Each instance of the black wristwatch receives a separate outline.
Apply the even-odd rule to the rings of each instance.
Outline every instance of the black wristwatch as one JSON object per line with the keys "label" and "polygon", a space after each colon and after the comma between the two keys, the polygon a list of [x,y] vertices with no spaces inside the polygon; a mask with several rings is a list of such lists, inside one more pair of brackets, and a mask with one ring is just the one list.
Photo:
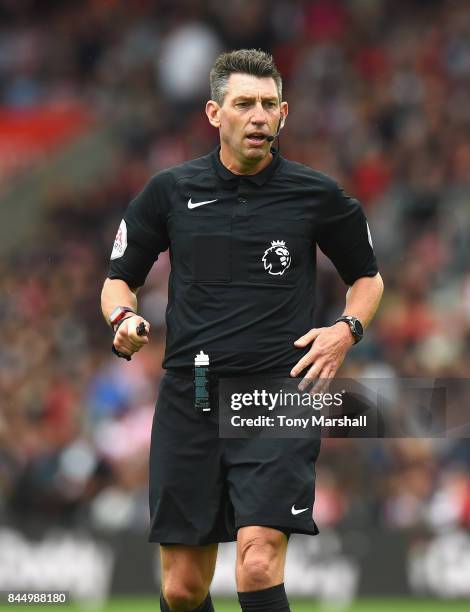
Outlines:
{"label": "black wristwatch", "polygon": [[354,344],[356,344],[363,338],[364,332],[363,326],[359,320],[353,316],[348,315],[346,316],[342,316],[336,319],[335,323],[343,321],[348,324],[354,340]]}
{"label": "black wristwatch", "polygon": [[136,314],[132,308],[125,306],[118,306],[110,313],[109,320],[114,333],[117,331],[118,325],[125,318],[127,318],[129,312],[131,314]]}

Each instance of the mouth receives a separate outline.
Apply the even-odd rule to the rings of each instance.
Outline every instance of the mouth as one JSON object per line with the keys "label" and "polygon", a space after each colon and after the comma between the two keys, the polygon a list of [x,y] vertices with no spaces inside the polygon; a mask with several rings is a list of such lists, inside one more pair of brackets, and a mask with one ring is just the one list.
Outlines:
{"label": "mouth", "polygon": [[263,145],[266,140],[267,135],[260,131],[256,131],[258,132],[254,132],[247,134],[246,139],[251,143],[257,145]]}

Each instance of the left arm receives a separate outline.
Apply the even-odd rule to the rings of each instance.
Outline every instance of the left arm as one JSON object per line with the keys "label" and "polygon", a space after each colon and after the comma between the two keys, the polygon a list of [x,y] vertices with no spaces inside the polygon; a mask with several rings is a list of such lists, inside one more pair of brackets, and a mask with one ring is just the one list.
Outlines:
{"label": "left arm", "polygon": [[[291,377],[299,376],[309,365],[310,367],[301,385],[301,390],[308,386],[308,379],[320,378],[325,379],[333,378],[343,361],[347,352],[354,345],[354,339],[347,323],[339,322],[329,327],[314,328],[295,341],[295,347],[303,348],[312,343],[310,350],[305,356],[301,358],[291,371]],[[359,277],[349,289],[346,295],[346,302],[343,314],[357,317],[366,329],[376,312],[382,296],[384,286],[381,276],[378,272],[374,277]]]}
{"label": "left arm", "polygon": [[[357,279],[355,283],[348,289],[346,296],[346,304],[342,315],[352,315],[359,319],[365,329],[369,324],[373,318],[379,306],[383,292],[384,284],[379,272],[373,277],[364,277]],[[344,322],[343,326],[348,327]]]}

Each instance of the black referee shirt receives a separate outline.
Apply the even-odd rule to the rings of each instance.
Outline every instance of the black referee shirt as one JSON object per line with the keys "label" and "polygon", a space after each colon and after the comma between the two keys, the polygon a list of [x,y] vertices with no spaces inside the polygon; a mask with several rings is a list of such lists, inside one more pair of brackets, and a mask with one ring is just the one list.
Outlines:
{"label": "black referee shirt", "polygon": [[199,351],[209,354],[211,369],[221,374],[282,373],[287,376],[293,366],[304,353],[293,346],[293,341],[308,331],[314,325],[316,265],[316,243],[331,260],[347,286],[363,276],[374,276],[378,271],[366,219],[358,201],[346,195],[330,177],[301,164],[284,159],[273,148],[273,160],[263,171],[251,176],[239,176],[230,172],[219,160],[220,146],[210,154],[158,173],[129,205],[115,240],[108,277],[112,279],[123,279],[132,289],[141,286],[159,254],[169,248],[171,261],[168,303],[166,315],[167,339],[164,367],[170,370],[190,369]]}

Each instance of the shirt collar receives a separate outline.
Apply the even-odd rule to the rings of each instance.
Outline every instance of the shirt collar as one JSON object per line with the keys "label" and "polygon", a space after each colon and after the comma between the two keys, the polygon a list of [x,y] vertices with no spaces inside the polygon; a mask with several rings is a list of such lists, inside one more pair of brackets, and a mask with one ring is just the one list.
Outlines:
{"label": "shirt collar", "polygon": [[278,150],[274,148],[271,148],[271,152],[273,157],[270,163],[261,171],[252,175],[238,175],[233,173],[227,168],[223,164],[220,159],[220,144],[211,154],[212,163],[217,174],[223,181],[230,181],[237,182],[242,178],[260,186],[264,185],[271,177],[279,165],[281,159]]}

